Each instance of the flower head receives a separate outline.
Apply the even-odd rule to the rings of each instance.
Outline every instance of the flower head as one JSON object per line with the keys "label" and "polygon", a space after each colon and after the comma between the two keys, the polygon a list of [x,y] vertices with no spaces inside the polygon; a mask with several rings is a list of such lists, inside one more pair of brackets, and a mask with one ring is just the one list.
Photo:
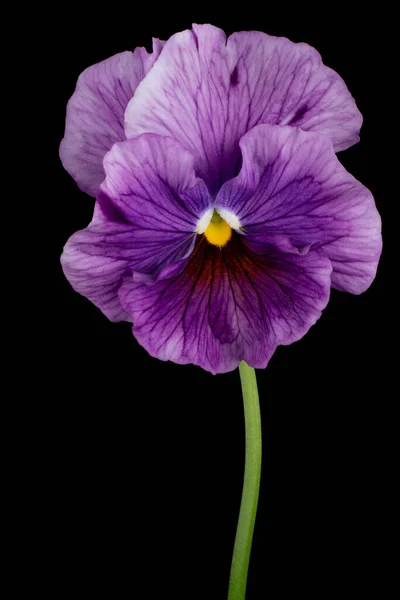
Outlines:
{"label": "flower head", "polygon": [[[299,340],[317,320],[328,301],[331,287],[357,294],[363,292],[374,279],[381,249],[380,220],[371,193],[343,169],[334,153],[357,141],[362,118],[341,78],[323,65],[317,52],[308,46],[257,32],[239,32],[226,40],[222,31],[206,24],[173,36],[150,62],[154,63],[130,100],[124,95],[125,127],[126,141],[101,136],[99,127],[92,136],[104,145],[96,145],[96,188],[104,168],[105,178],[99,188],[92,222],[85,230],[75,233],[66,244],[62,258],[63,270],[73,287],[99,307],[112,321],[131,320],[135,337],[155,357],[180,363],[194,363],[214,373],[232,370],[244,359],[252,367],[265,367],[277,346]],[[68,132],[62,145],[82,168],[77,179],[82,187],[87,171],[79,158],[82,146],[70,144]],[[75,123],[74,141],[80,132],[79,115],[73,107],[85,102],[78,88],[70,104],[68,120]],[[89,110],[81,117],[87,145],[91,146]],[[113,108],[110,94],[105,104]],[[100,154],[108,150],[103,163]]]}

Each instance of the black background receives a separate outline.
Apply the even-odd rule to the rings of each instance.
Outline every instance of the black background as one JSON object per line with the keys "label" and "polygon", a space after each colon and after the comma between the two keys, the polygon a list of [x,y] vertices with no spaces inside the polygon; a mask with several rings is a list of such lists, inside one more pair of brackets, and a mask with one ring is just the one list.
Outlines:
{"label": "black background", "polygon": [[[51,153],[46,168],[55,180],[45,216],[52,225],[47,231],[46,247],[51,263],[51,293],[46,299],[47,321],[51,337],[46,365],[46,400],[39,405],[41,431],[34,448],[42,452],[36,493],[42,498],[43,534],[47,546],[45,582],[53,597],[165,598],[225,598],[240,498],[244,460],[243,412],[238,372],[214,376],[194,366],[181,366],[152,359],[134,340],[128,323],[111,324],[89,301],[75,293],[64,278],[58,261],[64,243],[73,232],[86,226],[92,217],[93,199],[85,195],[63,169],[58,157],[58,145],[63,135],[65,106],[83,69],[118,52],[143,45],[150,51],[152,36],[164,39],[196,22],[210,22],[230,33],[237,30],[256,29],[316,46],[324,61],[344,78],[364,117],[360,143],[338,156],[352,174],[371,189],[384,220],[385,193],[381,136],[381,97],[386,81],[381,65],[385,42],[375,13],[353,18],[344,7],[324,16],[315,13],[312,21],[302,8],[292,14],[284,4],[273,11],[245,4],[238,10],[231,4],[221,8],[139,6],[132,3],[101,8],[67,7],[51,16],[50,40],[57,58],[57,68],[51,70],[52,109],[48,114]],[[384,546],[385,508],[390,492],[386,462],[393,440],[384,434],[390,394],[385,387],[384,255],[374,284],[359,297],[334,291],[321,319],[298,344],[278,348],[265,371],[257,371],[263,424],[263,464],[260,500],[249,573],[247,600],[277,599],[302,595],[321,598],[381,591],[386,573],[380,562]]]}

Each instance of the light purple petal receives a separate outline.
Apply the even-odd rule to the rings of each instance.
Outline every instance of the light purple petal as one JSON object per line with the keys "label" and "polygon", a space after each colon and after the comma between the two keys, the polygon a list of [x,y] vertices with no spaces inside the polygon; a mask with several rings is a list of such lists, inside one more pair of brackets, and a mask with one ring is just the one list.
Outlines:
{"label": "light purple petal", "polygon": [[335,288],[357,294],[366,290],[374,279],[382,247],[381,232],[381,221],[372,196],[368,189],[346,171],[336,157],[329,139],[322,135],[306,132],[296,128],[259,125],[244,136],[240,142],[243,164],[239,175],[225,184],[217,197],[216,206],[229,210],[238,218],[248,241],[255,251],[257,244],[273,244],[283,251],[304,254],[310,251],[317,251],[331,260],[333,265],[332,284]]}
{"label": "light purple petal", "polygon": [[128,138],[144,132],[152,132],[171,136],[180,141],[194,153],[199,176],[205,180],[212,193],[216,193],[223,182],[234,176],[239,152],[238,142],[243,135],[257,124],[264,123],[299,126],[306,130],[317,131],[330,137],[336,151],[345,149],[358,141],[362,118],[345,84],[338,74],[323,65],[321,58],[316,50],[304,43],[293,43],[285,38],[275,37],[256,31],[234,33],[227,41],[223,31],[210,25],[193,25],[193,29],[177,33],[168,40],[159,59],[128,105],[125,117],[125,130]]}
{"label": "light purple petal", "polygon": [[124,256],[124,252],[115,252],[116,247],[123,247],[124,240],[129,240],[129,232],[130,228],[126,225],[108,222],[101,214],[101,210],[97,206],[93,220],[87,229],[77,232],[68,240],[61,257],[61,262],[64,273],[74,290],[86,297],[94,304],[112,321],[130,321],[131,317],[122,308],[118,297],[118,293],[124,274],[129,268],[129,260]]}
{"label": "light purple petal", "polygon": [[151,68],[161,51],[163,42],[153,39],[153,51],[150,55],[144,48],[136,48],[134,52],[123,52],[87,68],[79,77],[75,91],[68,103],[66,120],[65,135],[60,146],[60,156],[65,168],[75,180],[81,189],[91,195],[96,196],[99,187],[104,178],[103,159],[114,143],[125,139],[123,122],[126,106],[133,96],[138,85]]}
{"label": "light purple petal", "polygon": [[235,233],[233,238],[222,250],[200,238],[184,270],[176,277],[148,285],[146,281],[138,281],[126,276],[119,293],[122,305],[133,318],[133,333],[137,339],[152,356],[182,364],[193,363],[213,373],[227,372],[236,368],[242,359],[251,366],[264,369],[277,345],[291,343],[301,338],[318,319],[329,298],[331,265],[329,260],[314,253],[303,256],[279,253],[270,248],[267,256],[254,255],[247,247],[243,237]]}
{"label": "light purple petal", "polygon": [[66,244],[61,260],[65,275],[75,290],[88,298],[112,320],[131,320],[121,307],[118,298],[118,291],[124,275],[128,274],[132,279],[132,271],[141,271],[135,276],[155,282],[158,275],[163,278],[180,271],[194,246],[196,237],[195,229],[198,220],[212,202],[205,184],[194,176],[193,157],[174,140],[153,135],[145,135],[135,139],[115,144],[104,160],[106,179],[101,186],[95,207],[94,218],[87,228],[74,234]]}

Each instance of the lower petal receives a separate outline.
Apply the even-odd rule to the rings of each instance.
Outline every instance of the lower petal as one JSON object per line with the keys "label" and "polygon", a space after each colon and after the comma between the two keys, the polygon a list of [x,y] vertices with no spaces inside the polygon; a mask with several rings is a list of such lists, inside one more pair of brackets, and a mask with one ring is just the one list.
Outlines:
{"label": "lower petal", "polygon": [[180,364],[193,363],[213,373],[220,373],[234,370],[243,359],[251,366],[264,369],[277,346],[289,344],[301,338],[316,321],[329,300],[331,262],[313,251],[305,256],[277,253],[271,249],[268,254],[258,255],[250,251],[242,236],[234,234],[232,239],[223,249],[210,245],[201,237],[181,274],[153,283],[134,280],[129,274],[125,277],[119,293],[122,306],[132,317],[134,335],[150,354],[162,360],[170,360]]}

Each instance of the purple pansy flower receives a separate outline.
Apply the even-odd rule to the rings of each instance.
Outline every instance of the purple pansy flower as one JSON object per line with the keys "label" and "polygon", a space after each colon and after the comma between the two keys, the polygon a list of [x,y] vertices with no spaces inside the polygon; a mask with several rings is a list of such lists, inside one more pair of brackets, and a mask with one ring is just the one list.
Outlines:
{"label": "purple pansy flower", "polygon": [[[176,34],[154,52],[141,72],[142,81],[135,92],[136,83],[113,104],[112,90],[119,90],[121,70],[116,56],[93,68],[89,97],[85,85],[78,87],[69,104],[62,160],[82,188],[94,193],[99,185],[93,219],[88,228],[71,236],[61,257],[64,272],[74,289],[87,297],[113,321],[131,320],[135,337],[153,356],[183,364],[192,362],[216,374],[236,368],[241,360],[253,367],[265,367],[277,346],[299,340],[319,317],[328,300],[331,287],[357,294],[368,288],[374,278],[381,250],[380,219],[371,193],[342,168],[334,153],[356,143],[362,119],[342,79],[322,64],[318,52],[306,45],[256,32],[239,32],[226,39],[222,31],[209,25],[194,25],[192,30]],[[113,125],[109,131],[95,115],[103,99],[104,121]],[[103,67],[106,71],[108,96],[94,92],[102,88]],[[125,110],[125,133],[128,139],[123,141],[121,113]],[[89,159],[91,170],[84,166]]]}

